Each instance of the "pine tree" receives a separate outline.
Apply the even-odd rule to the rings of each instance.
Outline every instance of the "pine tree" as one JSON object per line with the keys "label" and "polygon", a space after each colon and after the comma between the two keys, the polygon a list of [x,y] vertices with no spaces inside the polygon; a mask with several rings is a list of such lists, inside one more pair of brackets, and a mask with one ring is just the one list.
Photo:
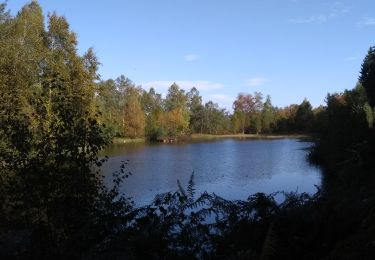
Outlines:
{"label": "pine tree", "polygon": [[369,102],[369,103],[373,108],[375,105],[375,47],[370,47],[370,48],[362,64],[359,80],[363,87],[365,88]]}

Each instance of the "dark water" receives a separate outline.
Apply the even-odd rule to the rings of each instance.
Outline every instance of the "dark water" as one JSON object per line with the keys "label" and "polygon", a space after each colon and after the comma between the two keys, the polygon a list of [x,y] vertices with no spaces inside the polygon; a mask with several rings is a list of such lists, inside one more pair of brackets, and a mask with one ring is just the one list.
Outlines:
{"label": "dark water", "polygon": [[277,191],[294,191],[313,193],[317,191],[314,185],[320,185],[320,170],[308,163],[306,159],[307,150],[312,144],[308,142],[302,142],[292,139],[270,140],[239,140],[228,139],[211,142],[203,142],[180,144],[126,144],[109,147],[103,154],[109,155],[109,161],[103,166],[103,171],[107,177],[107,181],[110,182],[112,172],[118,170],[122,160],[129,160],[127,168],[133,175],[126,180],[122,187],[126,196],[130,196],[138,206],[150,203],[156,194],[177,190],[177,179],[181,182],[182,186],[186,187],[191,174],[194,172],[194,179],[198,196],[203,191],[213,192],[227,199],[245,199],[250,195],[257,192],[271,193]]}

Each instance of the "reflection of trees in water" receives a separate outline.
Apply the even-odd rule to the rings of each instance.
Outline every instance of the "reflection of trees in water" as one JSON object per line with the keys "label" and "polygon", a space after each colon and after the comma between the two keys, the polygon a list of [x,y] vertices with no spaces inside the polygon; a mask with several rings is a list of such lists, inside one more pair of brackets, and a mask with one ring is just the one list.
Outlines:
{"label": "reflection of trees in water", "polygon": [[[298,149],[304,145],[294,140],[237,140],[227,139],[214,142],[200,142],[177,144],[130,144],[114,147],[114,150],[109,152],[117,155],[110,158],[108,163],[104,165],[104,172],[110,173],[118,168],[122,160],[129,159],[128,169],[134,173],[123,185],[123,189],[127,195],[131,195],[141,202],[143,197],[153,198],[155,194],[176,189],[176,182],[179,178],[182,183],[186,183],[191,173],[195,171],[195,178],[198,190],[204,191],[210,188],[218,194],[236,193],[241,194],[246,190],[277,191],[280,187],[291,188],[295,182],[300,182],[300,175],[316,174],[318,170],[311,170],[305,160],[305,151]],[[286,177],[288,181],[281,183],[275,180]],[[273,176],[282,174],[275,179]]]}
{"label": "reflection of trees in water", "polygon": [[135,143],[117,144],[112,144],[108,146],[102,151],[101,151],[100,155],[105,156],[117,156],[126,154],[126,155],[140,152],[141,151],[147,147],[147,144],[140,142],[133,142]]}

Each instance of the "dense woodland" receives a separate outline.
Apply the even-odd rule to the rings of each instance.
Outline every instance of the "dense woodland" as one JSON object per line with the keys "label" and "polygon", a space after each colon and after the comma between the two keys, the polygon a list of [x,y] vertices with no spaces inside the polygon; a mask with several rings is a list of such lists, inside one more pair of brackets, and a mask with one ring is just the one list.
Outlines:
{"label": "dense woodland", "polygon": [[313,109],[309,101],[305,99],[300,105],[294,104],[283,108],[279,108],[272,105],[271,96],[266,96],[265,101],[262,93],[256,92],[252,94],[240,93],[233,103],[233,114],[210,100],[204,104],[198,90],[194,87],[187,93],[176,84],[170,85],[165,99],[152,88],[148,91],[144,90],[141,86],[137,86],[124,76],[120,76],[115,80],[109,80],[101,81],[96,84],[94,101],[99,107],[102,113],[101,122],[105,124],[105,132],[110,136],[125,137],[129,138],[146,137],[151,140],[166,137],[177,137],[186,136],[193,133],[206,134],[228,134],[247,133],[258,134],[281,133],[298,133],[312,131],[317,117],[322,108]]}
{"label": "dense woodland", "polygon": [[[122,76],[115,80],[100,80],[97,71],[99,62],[91,48],[83,55],[77,54],[77,39],[65,18],[54,13],[49,14],[46,23],[40,5],[35,1],[24,6],[14,18],[7,11],[5,3],[0,5],[0,259],[260,259],[372,259],[375,254],[375,167],[374,163],[375,149],[374,113],[375,99],[375,48],[370,48],[360,70],[358,84],[354,89],[327,95],[325,106],[313,110],[306,99],[299,105],[282,108],[273,107],[269,96],[264,102],[260,93],[238,95],[234,103],[232,114],[211,102],[203,103],[198,91],[194,88],[186,93],[175,84],[171,86],[165,99],[151,89],[147,92]],[[186,188],[177,183],[176,192],[158,195],[152,204],[141,208],[135,208],[125,195],[119,192],[121,183],[129,176],[125,163],[113,174],[115,183],[110,187],[105,186],[99,168],[106,161],[96,155],[114,136],[158,138],[164,136],[178,136],[193,133],[265,133],[296,132],[313,134],[315,145],[310,153],[310,159],[324,168],[323,183],[315,195],[284,193],[285,201],[277,204],[273,194],[253,194],[245,201],[227,201],[214,194],[194,194],[194,174]]]}

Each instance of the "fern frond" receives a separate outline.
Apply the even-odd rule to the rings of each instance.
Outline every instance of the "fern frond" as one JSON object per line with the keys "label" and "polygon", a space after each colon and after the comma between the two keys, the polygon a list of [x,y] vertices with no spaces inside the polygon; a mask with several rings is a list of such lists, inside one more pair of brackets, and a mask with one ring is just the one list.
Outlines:
{"label": "fern frond", "polygon": [[195,187],[194,180],[194,171],[193,171],[190,177],[187,188],[187,194],[190,201],[193,201],[195,193],[195,190],[194,185]]}
{"label": "fern frond", "polygon": [[179,180],[177,180],[177,183],[179,191],[182,196],[186,201],[188,197],[187,197],[186,193],[181,184]]}

